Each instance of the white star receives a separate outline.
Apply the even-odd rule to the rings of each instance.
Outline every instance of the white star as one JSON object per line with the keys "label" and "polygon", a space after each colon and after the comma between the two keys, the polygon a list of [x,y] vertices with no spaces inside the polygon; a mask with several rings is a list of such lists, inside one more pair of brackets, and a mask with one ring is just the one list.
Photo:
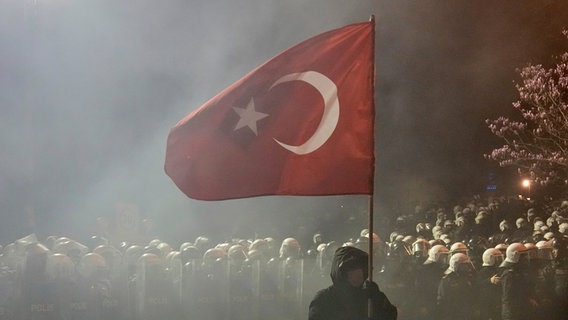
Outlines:
{"label": "white star", "polygon": [[233,110],[238,114],[240,118],[234,130],[237,130],[245,126],[247,126],[252,130],[255,135],[257,135],[257,126],[256,122],[268,116],[268,114],[263,113],[255,111],[254,106],[254,102],[252,98],[246,108],[233,107]]}

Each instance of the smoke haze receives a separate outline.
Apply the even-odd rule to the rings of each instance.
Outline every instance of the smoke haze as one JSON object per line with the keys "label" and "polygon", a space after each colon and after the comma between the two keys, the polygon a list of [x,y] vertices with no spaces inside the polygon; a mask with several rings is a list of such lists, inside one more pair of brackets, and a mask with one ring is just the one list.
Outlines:
{"label": "smoke haze", "polygon": [[482,157],[498,144],[482,121],[511,113],[511,103],[516,98],[513,81],[518,78],[515,69],[530,63],[546,62],[567,48],[561,32],[568,17],[568,5],[558,1],[521,1],[513,2],[475,1],[350,1],[328,0],[160,1],[0,0],[0,205],[2,242],[10,241],[34,231],[40,234],[93,234],[97,216],[112,215],[116,202],[136,203],[142,217],[153,217],[161,231],[173,240],[194,239],[200,232],[271,233],[279,220],[292,227],[298,215],[311,215],[313,222],[302,231],[308,235],[324,224],[333,224],[334,215],[355,214],[358,218],[366,209],[368,197],[269,197],[210,203],[187,199],[163,172],[166,137],[171,126],[200,105],[263,62],[291,46],[321,32],[376,17],[377,105],[377,137],[376,214],[383,218],[397,214],[410,202],[434,198],[447,199],[481,190],[489,172],[501,172]]}

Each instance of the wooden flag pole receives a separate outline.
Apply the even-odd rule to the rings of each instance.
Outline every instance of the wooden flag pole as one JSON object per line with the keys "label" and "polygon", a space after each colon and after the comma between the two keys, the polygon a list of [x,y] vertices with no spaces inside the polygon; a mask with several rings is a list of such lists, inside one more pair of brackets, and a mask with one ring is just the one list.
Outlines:
{"label": "wooden flag pole", "polygon": [[[374,233],[373,229],[374,221],[374,184],[375,168],[374,137],[375,103],[374,93],[375,87],[376,70],[375,67],[375,16],[371,14],[370,21],[372,24],[372,57],[373,75],[371,79],[371,87],[373,91],[372,108],[372,115],[373,125],[371,130],[372,134],[371,140],[372,144],[373,155],[371,175],[371,193],[369,199],[368,243],[368,278],[371,282],[373,279],[373,247]],[[367,311],[368,319],[371,319],[373,315],[373,306],[371,297],[368,298],[368,309]]]}
{"label": "wooden flag pole", "polygon": [[374,130],[375,108],[374,96],[375,80],[375,73],[376,73],[374,60],[375,54],[375,18],[373,14],[370,18],[370,22],[372,23],[372,51],[373,49],[372,56],[373,75],[370,80],[372,85],[371,86],[373,91],[372,108],[371,107],[373,120],[372,132],[372,136],[370,140],[372,141],[373,159],[371,173],[371,179],[370,184],[371,194],[369,198],[369,211],[368,232],[369,230],[368,239],[368,251],[369,255],[368,264],[369,279],[372,280],[373,276],[373,238],[374,234],[373,230],[374,220],[374,177],[375,173],[374,138]]}
{"label": "wooden flag pole", "polygon": [[368,250],[369,254],[368,263],[368,273],[369,271],[368,278],[373,281],[373,247],[373,239],[374,231],[373,233],[374,216],[373,212],[374,208],[373,202],[374,198],[372,194],[369,198],[369,222],[368,220],[369,228],[368,226],[369,233]]}

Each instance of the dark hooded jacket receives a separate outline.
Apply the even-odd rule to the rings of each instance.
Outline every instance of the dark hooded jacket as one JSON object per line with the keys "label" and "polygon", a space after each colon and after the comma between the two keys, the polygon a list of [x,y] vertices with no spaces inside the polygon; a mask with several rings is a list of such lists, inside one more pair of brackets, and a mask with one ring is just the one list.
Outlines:
{"label": "dark hooded jacket", "polygon": [[347,282],[346,274],[346,270],[354,266],[360,266],[363,270],[366,277],[368,274],[368,258],[367,253],[354,247],[339,247],[334,254],[330,275],[333,284],[327,288],[318,291],[309,306],[309,320],[359,320],[368,319],[368,302],[370,297],[372,304],[373,316],[369,319],[378,320],[395,320],[397,317],[397,311],[396,307],[392,305],[384,293],[380,291],[376,283],[367,281],[364,286],[360,288],[354,287]]}

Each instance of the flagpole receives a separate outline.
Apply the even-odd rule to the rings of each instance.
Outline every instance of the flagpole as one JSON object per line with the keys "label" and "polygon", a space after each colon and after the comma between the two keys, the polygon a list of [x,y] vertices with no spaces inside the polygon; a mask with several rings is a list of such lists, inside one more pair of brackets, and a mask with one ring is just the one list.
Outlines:
{"label": "flagpole", "polygon": [[371,168],[371,174],[370,189],[371,191],[369,199],[369,211],[368,228],[369,232],[368,237],[368,247],[369,257],[368,261],[369,279],[372,280],[373,278],[373,238],[374,234],[373,230],[374,220],[374,177],[375,173],[374,136],[375,103],[374,93],[375,83],[375,65],[374,61],[375,53],[375,19],[374,15],[371,15],[370,20],[372,27],[372,64],[373,74],[371,80],[371,87],[373,91],[372,108],[371,107],[372,115],[372,123],[373,123],[371,132],[372,132],[371,140],[373,153]]}
{"label": "flagpole", "polygon": [[[373,247],[374,233],[373,229],[374,221],[374,188],[375,166],[375,142],[374,144],[375,136],[375,80],[376,76],[375,61],[375,16],[371,14],[370,20],[372,27],[372,49],[371,62],[373,74],[370,80],[371,82],[371,89],[373,92],[372,97],[371,118],[372,116],[371,141],[371,150],[373,150],[371,169],[370,189],[371,191],[369,201],[368,242],[368,250],[369,254],[368,265],[368,277],[371,282],[373,279]],[[373,309],[372,300],[369,296],[367,312],[368,319],[371,319],[373,315]]]}

